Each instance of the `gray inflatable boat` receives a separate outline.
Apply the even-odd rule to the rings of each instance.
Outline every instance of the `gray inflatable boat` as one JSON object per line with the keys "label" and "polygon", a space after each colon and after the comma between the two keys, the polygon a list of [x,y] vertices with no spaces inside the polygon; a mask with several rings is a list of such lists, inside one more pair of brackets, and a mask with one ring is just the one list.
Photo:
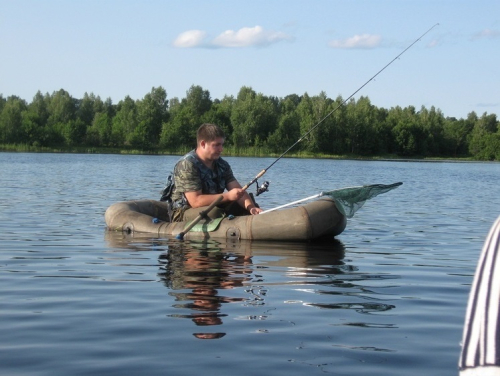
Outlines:
{"label": "gray inflatable boat", "polygon": [[[345,216],[338,210],[332,198],[322,198],[303,205],[256,215],[241,216],[231,218],[203,219],[184,235],[183,239],[218,238],[256,240],[291,241],[308,241],[326,237],[333,237],[342,233],[346,226],[347,221]],[[108,229],[130,233],[150,233],[155,236],[176,236],[188,226],[190,222],[169,222],[167,203],[153,200],[136,200],[116,203],[110,206],[105,213],[105,219]]]}

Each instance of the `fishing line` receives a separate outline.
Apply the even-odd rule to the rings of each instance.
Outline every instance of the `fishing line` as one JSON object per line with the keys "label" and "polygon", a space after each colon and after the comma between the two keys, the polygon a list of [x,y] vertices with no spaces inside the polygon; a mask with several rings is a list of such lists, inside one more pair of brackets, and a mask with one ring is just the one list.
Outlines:
{"label": "fishing line", "polygon": [[268,168],[269,169],[281,159],[293,148],[299,143],[313,131],[329,117],[360,91],[373,80],[396,60],[400,57],[415,44],[419,41],[434,28],[440,24],[436,23],[407,47],[387,64],[368,80],[348,97],[339,104],[325,116],[308,131],[303,135],[293,144],[287,149],[273,162],[265,169],[261,171],[258,175],[243,187],[245,190],[267,172]]}
{"label": "fishing line", "polygon": [[[349,100],[369,83],[373,80],[383,71],[402,55],[435,27],[440,24],[436,23],[412,43],[393,59],[381,69],[347,98],[325,116],[308,131],[303,135],[292,145],[286,150],[273,162],[265,169],[261,171],[248,183],[241,189],[247,190],[249,186],[256,182],[262,176],[275,164],[294,147],[299,143],[321,124],[339,108],[345,104]],[[175,238],[183,240],[184,235],[192,229],[201,219],[205,217],[208,212],[222,201],[224,195],[220,195],[207,209],[199,213],[199,215],[180,233]],[[267,190],[268,183],[260,187],[263,191]]]}

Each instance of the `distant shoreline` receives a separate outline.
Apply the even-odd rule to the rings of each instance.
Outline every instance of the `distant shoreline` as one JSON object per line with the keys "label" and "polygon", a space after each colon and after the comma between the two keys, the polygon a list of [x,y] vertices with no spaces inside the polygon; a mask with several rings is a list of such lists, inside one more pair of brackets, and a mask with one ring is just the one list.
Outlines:
{"label": "distant shoreline", "polygon": [[[27,153],[46,153],[91,154],[152,155],[164,156],[168,155],[177,156],[181,156],[188,152],[188,149],[181,151],[151,150],[144,150],[117,148],[89,147],[63,147],[57,148],[41,147],[37,147],[26,145],[0,145],[0,152]],[[455,158],[449,157],[444,158],[440,157],[403,157],[395,155],[369,156],[351,155],[329,155],[321,153],[302,152],[290,152],[283,158],[320,159],[351,160],[376,161],[421,162],[486,162],[499,162],[497,161],[487,161],[477,160],[470,157],[459,157]],[[257,149],[233,150],[230,147],[224,150],[223,157],[245,157],[268,158],[276,158],[280,155],[276,153],[266,153]]]}

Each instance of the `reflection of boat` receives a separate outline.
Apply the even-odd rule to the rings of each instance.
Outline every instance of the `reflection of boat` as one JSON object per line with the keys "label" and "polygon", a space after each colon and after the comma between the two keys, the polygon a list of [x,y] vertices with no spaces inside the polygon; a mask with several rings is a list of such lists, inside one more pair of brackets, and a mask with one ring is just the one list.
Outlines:
{"label": "reflection of boat", "polygon": [[[333,200],[329,198],[323,198],[297,207],[273,211],[255,216],[243,216],[231,218],[220,218],[213,220],[202,220],[184,236],[185,239],[196,238],[219,238],[261,240],[304,241],[336,236],[344,230],[346,225],[346,217],[338,211]],[[153,200],[138,200],[115,203],[108,208],[105,214],[106,223],[109,229],[126,232],[150,233],[159,236],[175,236],[183,231],[188,224],[187,222],[168,223],[168,209],[165,203]]]}
{"label": "reflection of boat", "polygon": [[[193,322],[196,328],[192,334],[198,339],[218,339],[228,334],[232,328],[225,325],[228,317],[235,316],[234,309],[227,308],[229,303],[235,303],[239,306],[261,306],[266,304],[266,284],[273,284],[263,280],[262,272],[264,268],[269,273],[283,273],[296,280],[297,284],[311,283],[311,276],[322,278],[323,274],[331,275],[341,273],[345,248],[341,242],[335,239],[327,242],[275,242],[222,239],[193,239],[185,242],[169,238],[153,237],[149,234],[106,231],[104,235],[107,245],[115,251],[130,250],[139,252],[160,251],[158,279],[169,289],[168,295],[174,299],[172,306],[174,310],[168,313],[167,317],[177,319],[187,319]],[[249,315],[248,320],[262,320],[257,316]],[[254,265],[253,257],[257,258],[258,265]],[[286,284],[290,284],[288,276]]]}
{"label": "reflection of boat", "polygon": [[[201,251],[220,252],[226,253],[238,258],[249,259],[255,256],[265,258],[265,266],[274,267],[299,268],[308,268],[327,265],[334,266],[341,264],[345,254],[345,245],[338,239],[329,240],[322,242],[285,242],[263,241],[251,241],[247,240],[235,241],[231,239],[195,239],[185,242],[167,237],[157,237],[144,233],[129,233],[114,231],[104,231],[104,238],[107,246],[115,250],[148,251],[165,251],[180,250],[181,253],[191,249],[196,249]],[[337,274],[329,270],[329,274]]]}

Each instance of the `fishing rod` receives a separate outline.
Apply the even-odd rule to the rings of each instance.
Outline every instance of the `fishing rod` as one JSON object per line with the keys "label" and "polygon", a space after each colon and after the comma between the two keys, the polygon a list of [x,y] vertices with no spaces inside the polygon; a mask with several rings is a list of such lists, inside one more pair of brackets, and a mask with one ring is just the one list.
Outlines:
{"label": "fishing rod", "polygon": [[[274,161],[266,168],[261,171],[248,183],[241,188],[246,190],[261,177],[293,148],[312,132],[330,116],[361,90],[370,82],[373,80],[383,71],[415,44],[419,41],[435,27],[440,23],[436,23],[407,47],[399,54],[381,69],[348,97],[326,115],[308,131],[303,135],[293,144],[287,149]],[[183,239],[184,235],[188,232],[203,218],[205,218],[208,212],[223,200],[223,195],[220,195],[207,209],[199,213],[199,214],[183,231],[176,236],[177,239]],[[265,182],[262,187],[258,188],[257,193],[258,194],[266,191],[269,183]]]}
{"label": "fishing rod", "polygon": [[419,41],[434,28],[440,24],[436,23],[407,47],[387,64],[368,80],[349,96],[326,115],[308,131],[304,134],[293,144],[287,149],[274,161],[266,168],[261,171],[248,183],[243,187],[244,190],[248,189],[248,187],[257,181],[261,177],[275,164],[281,159],[292,149],[311,133],[313,131],[329,117],[341,107],[355,95],[373,80],[396,60],[400,57],[415,44]]}

